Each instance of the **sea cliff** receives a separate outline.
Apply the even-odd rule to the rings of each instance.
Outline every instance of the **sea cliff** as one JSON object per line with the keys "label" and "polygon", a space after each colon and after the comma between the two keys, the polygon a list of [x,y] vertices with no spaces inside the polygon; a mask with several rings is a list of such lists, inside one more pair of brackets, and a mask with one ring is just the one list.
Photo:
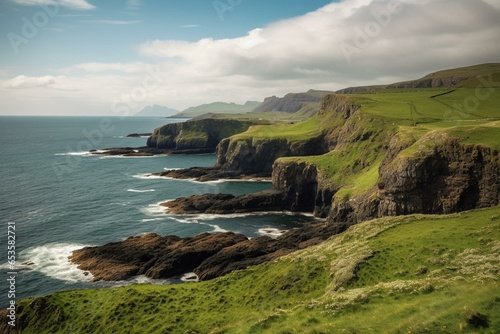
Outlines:
{"label": "sea cliff", "polygon": [[171,123],[155,129],[147,141],[147,146],[151,148],[184,150],[189,149],[197,149],[202,148],[215,150],[221,140],[232,135],[246,131],[252,125],[266,123],[262,121],[243,121],[232,119],[202,119],[200,120],[192,120],[180,123]]}

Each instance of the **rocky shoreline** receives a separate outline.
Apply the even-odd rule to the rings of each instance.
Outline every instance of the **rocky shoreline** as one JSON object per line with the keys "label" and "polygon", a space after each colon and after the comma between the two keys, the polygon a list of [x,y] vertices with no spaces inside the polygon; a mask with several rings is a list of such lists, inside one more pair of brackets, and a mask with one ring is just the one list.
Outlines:
{"label": "rocky shoreline", "polygon": [[187,149],[179,150],[181,149],[163,149],[148,147],[120,147],[118,148],[106,148],[99,150],[90,150],[89,153],[97,155],[108,156],[114,156],[137,157],[148,157],[157,155],[190,154],[199,154],[214,153],[216,150],[209,148]]}
{"label": "rocky shoreline", "polygon": [[149,278],[158,279],[169,278],[191,272],[195,273],[200,280],[212,279],[240,269],[263,263],[298,250],[317,244],[344,230],[346,226],[328,224],[322,221],[305,224],[303,227],[293,229],[274,239],[268,236],[264,236],[250,239],[243,235],[231,232],[219,233],[203,233],[193,237],[183,238],[175,236],[161,236],[154,234],[132,237],[122,241],[95,247],[87,247],[74,251],[69,260],[78,265],[79,269],[89,271],[96,281],[100,280],[115,281],[124,280],[136,275],[144,275]]}
{"label": "rocky shoreline", "polygon": [[225,214],[244,213],[272,211],[284,211],[286,208],[282,200],[283,196],[281,192],[274,190],[269,190],[237,196],[229,194],[208,194],[194,195],[187,197],[183,197],[159,204],[166,208],[169,214]]}
{"label": "rocky shoreline", "polygon": [[190,167],[192,168],[168,170],[161,172],[154,173],[151,175],[179,179],[192,179],[199,182],[204,182],[222,180],[238,180],[261,181],[271,181],[270,176],[265,174],[244,174],[238,171],[226,170],[222,170],[216,167]]}

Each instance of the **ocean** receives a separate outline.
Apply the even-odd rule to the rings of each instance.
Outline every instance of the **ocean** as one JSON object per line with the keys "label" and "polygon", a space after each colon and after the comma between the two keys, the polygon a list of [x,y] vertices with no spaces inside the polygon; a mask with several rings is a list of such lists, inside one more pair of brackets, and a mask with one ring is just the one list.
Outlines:
{"label": "ocean", "polygon": [[[237,195],[271,188],[271,182],[243,181],[221,181],[202,183],[189,180],[178,180],[147,176],[151,173],[169,169],[199,166],[213,166],[217,160],[215,154],[142,157],[106,157],[87,154],[89,150],[111,147],[137,147],[146,145],[146,138],[126,138],[129,133],[147,133],[164,124],[181,120],[147,117],[0,117],[1,179],[0,207],[1,219],[0,237],[4,246],[0,251],[0,267],[4,277],[0,286],[0,308],[8,305],[7,295],[12,288],[6,280],[15,271],[15,299],[37,296],[68,289],[101,287],[143,282],[166,284],[179,282],[179,278],[164,280],[151,280],[139,276],[128,282],[95,282],[67,260],[72,251],[85,246],[98,245],[123,240],[130,236],[152,233],[185,237],[205,232],[235,231],[250,237],[258,237],[268,229],[279,231],[290,229],[314,218],[309,216],[280,213],[233,215],[167,215],[158,204],[169,199],[203,193],[229,193]],[[15,256],[15,265],[11,268],[7,258]]]}

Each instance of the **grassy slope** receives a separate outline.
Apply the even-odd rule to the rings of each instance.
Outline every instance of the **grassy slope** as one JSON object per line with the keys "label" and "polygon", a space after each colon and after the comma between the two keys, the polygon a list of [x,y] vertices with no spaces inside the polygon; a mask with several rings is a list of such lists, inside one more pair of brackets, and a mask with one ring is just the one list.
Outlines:
{"label": "grassy slope", "polygon": [[216,114],[221,113],[231,113],[229,114],[250,112],[260,103],[253,103],[242,105],[233,103],[217,102],[212,103],[200,105],[195,107],[191,107],[182,111],[174,116],[181,117],[196,117],[208,113],[214,113]]}
{"label": "grassy slope", "polygon": [[500,207],[444,216],[425,216],[419,215],[379,219],[354,226],[344,234],[335,236],[324,243],[286,256],[272,262],[236,272],[212,281],[168,286],[137,285],[115,288],[61,292],[45,297],[24,300],[19,303],[18,315],[31,325],[23,333],[281,333],[500,333],[500,289],[498,276],[500,261]]}
{"label": "grassy slope", "polygon": [[[249,120],[253,121],[256,120],[275,122],[296,122],[305,120],[312,115],[296,112],[298,113],[274,112],[265,112],[261,113],[253,112],[248,112],[246,113],[231,114],[225,113],[210,113],[199,116],[193,119],[194,120],[204,119],[208,118],[217,119],[235,119],[244,121]],[[314,110],[317,111],[318,107]]]}
{"label": "grassy slope", "polygon": [[[500,83],[492,87],[459,88],[450,93],[450,89],[413,91],[405,90],[372,94],[350,95],[353,102],[362,106],[358,113],[360,131],[371,134],[371,139],[364,141],[355,140],[361,133],[354,133],[350,143],[322,156],[317,156],[283,159],[311,162],[324,171],[334,182],[343,188],[335,196],[347,199],[369,189],[376,184],[378,167],[385,153],[381,146],[396,136],[400,141],[415,142],[404,154],[416,154],[422,149],[422,145],[431,147],[441,143],[430,140],[439,132],[447,137],[460,139],[464,143],[473,145],[480,144],[500,151]],[[444,92],[448,94],[433,97]],[[480,99],[475,96],[487,97]]]}

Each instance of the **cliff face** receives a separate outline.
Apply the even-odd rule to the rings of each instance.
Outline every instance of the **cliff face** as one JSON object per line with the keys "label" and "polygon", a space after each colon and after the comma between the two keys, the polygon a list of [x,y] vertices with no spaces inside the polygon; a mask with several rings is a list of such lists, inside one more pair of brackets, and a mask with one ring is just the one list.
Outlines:
{"label": "cliff face", "polygon": [[[360,107],[352,103],[344,96],[334,94],[325,96],[322,101],[320,110],[317,115],[321,120],[316,132],[311,134],[300,140],[291,140],[284,135],[279,137],[275,135],[265,139],[245,138],[227,138],[222,140],[217,148],[217,162],[216,167],[225,170],[239,171],[246,174],[272,175],[274,161],[280,157],[301,156],[312,156],[324,154],[336,147],[338,143],[345,142],[346,132],[354,131],[356,120],[346,122]],[[334,124],[338,126],[325,126]],[[273,132],[272,127],[268,131]]]}
{"label": "cliff face", "polygon": [[218,144],[222,139],[247,130],[252,125],[258,122],[218,119],[202,119],[200,120],[193,120],[182,123],[174,123],[165,125],[154,130],[153,134],[147,139],[147,146],[152,148],[169,149],[177,149],[182,150],[189,149],[210,148],[214,150]]}
{"label": "cliff face", "polygon": [[[349,169],[340,170],[348,177],[360,164],[360,169],[377,167],[374,161],[379,161],[372,186],[351,195],[347,192],[345,196],[338,196],[337,192],[344,187],[341,176],[336,183],[324,171],[325,165],[343,164],[333,157],[326,158],[317,166],[311,158],[305,160],[290,158],[277,160],[273,166],[273,187],[283,193],[283,202],[288,210],[313,212],[318,217],[328,217],[329,222],[338,225],[340,230],[352,224],[374,218],[417,213],[440,214],[498,205],[500,201],[500,159],[498,151],[487,146],[468,144],[444,132],[431,132],[418,139],[410,139],[391,134],[390,125],[382,126],[384,133],[377,133],[368,129],[366,123],[356,113],[357,109],[338,96],[330,95],[323,100],[322,113],[334,111],[344,118],[344,122],[330,131],[324,138],[332,151],[342,152],[338,156],[344,155],[345,151],[353,151],[351,158],[348,152],[344,157],[353,161],[348,163]],[[386,143],[378,147],[377,158],[369,160],[365,157],[374,151],[377,146],[366,146],[369,150],[354,152],[356,147],[365,142],[374,142],[385,134]]]}
{"label": "cliff face", "polygon": [[437,141],[441,143],[409,156],[402,154],[398,155],[394,160],[381,166],[378,185],[380,196],[378,211],[378,215],[397,215],[417,212],[426,213],[448,213],[496,205],[500,201],[499,155],[491,148],[478,145],[464,145],[457,140],[429,136],[416,142]]}
{"label": "cliff face", "polygon": [[239,140],[234,140],[231,138],[227,138],[221,141],[217,148],[217,160],[216,167],[225,170],[239,171],[246,174],[250,174],[271,175],[273,162],[279,157],[290,156],[298,156],[322,154],[327,152],[327,148],[323,135],[300,142],[289,142],[284,138],[277,138],[255,142],[251,139]]}
{"label": "cliff face", "polygon": [[422,158],[398,158],[390,164],[381,167],[377,189],[368,192],[348,201],[335,200],[331,208],[328,218],[330,222],[349,225],[372,218],[419,213],[439,214],[457,212],[477,208],[493,206],[500,204],[498,154],[493,152],[490,148],[482,147],[463,146],[452,141],[435,148],[434,152]]}
{"label": "cliff face", "polygon": [[285,162],[281,160],[277,160],[273,166],[273,173],[272,177],[273,187],[281,193],[283,206],[290,211],[307,212],[313,212],[315,216],[323,218],[327,216],[331,206],[333,197],[337,189],[325,176],[323,172],[317,168],[314,164],[303,162]]}
{"label": "cliff face", "polygon": [[317,91],[312,90],[302,93],[292,93],[288,94],[281,98],[274,96],[265,98],[263,102],[252,111],[254,112],[282,112],[293,113],[297,112],[306,106],[312,104],[320,102],[323,96],[330,92],[322,91]]}
{"label": "cliff face", "polygon": [[500,204],[500,174],[498,153],[487,147],[462,145],[455,140],[448,140],[442,144],[433,148],[423,156],[398,156],[393,160],[387,161],[380,166],[377,186],[350,199],[334,198],[339,188],[327,178],[320,176],[321,172],[312,164],[278,160],[274,165],[273,178],[273,186],[282,192],[285,209],[293,211],[313,212],[317,217],[327,217],[329,222],[345,227],[365,220],[387,216],[403,215],[417,213],[442,214],[492,206]]}

